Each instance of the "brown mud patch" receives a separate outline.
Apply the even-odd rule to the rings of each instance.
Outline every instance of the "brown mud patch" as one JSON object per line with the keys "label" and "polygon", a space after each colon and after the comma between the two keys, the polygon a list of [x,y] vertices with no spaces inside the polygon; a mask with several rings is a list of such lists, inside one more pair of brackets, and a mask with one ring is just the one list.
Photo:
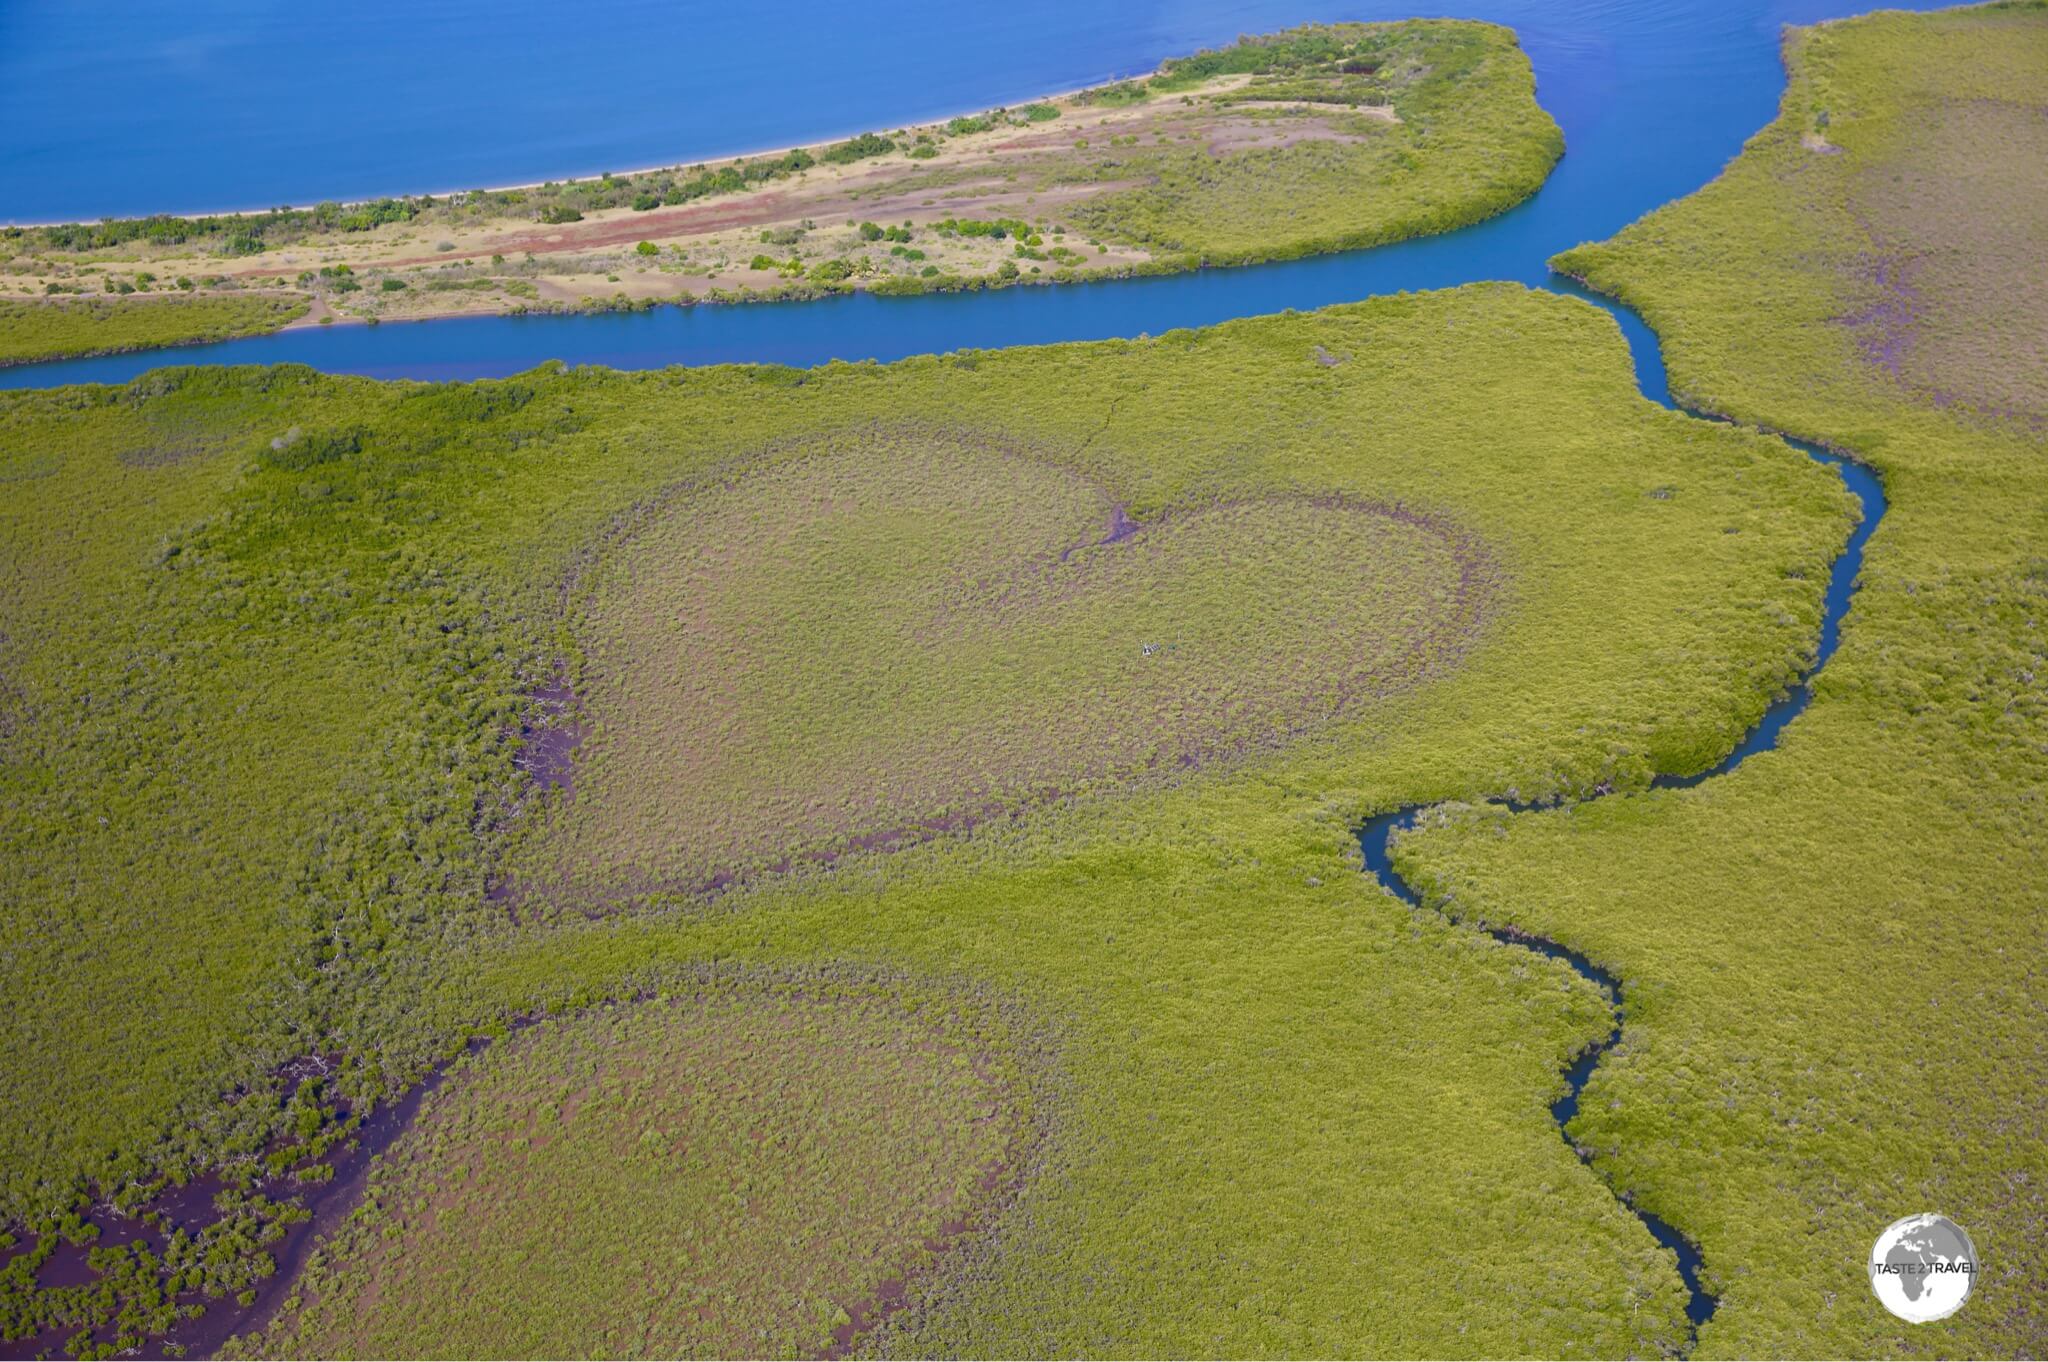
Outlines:
{"label": "brown mud patch", "polygon": [[[558,667],[549,680],[527,691],[528,705],[518,726],[519,750],[512,760],[526,787],[511,817],[517,819],[527,798],[559,791],[562,802],[573,802],[575,791],[575,755],[589,733],[579,702],[565,667]],[[488,879],[485,895],[488,902],[503,904],[514,923],[519,923],[518,896],[510,880],[496,877]]]}
{"label": "brown mud patch", "polygon": [[536,791],[560,790],[565,801],[574,799],[574,755],[587,734],[587,728],[578,717],[576,695],[564,672],[559,670],[549,682],[530,691],[531,708],[520,729],[521,750],[513,762]]}
{"label": "brown mud patch", "polygon": [[1921,311],[1920,292],[1911,282],[1915,264],[1904,259],[1880,259],[1870,264],[1868,277],[1878,292],[1876,302],[1836,320],[1856,332],[1859,351],[1866,362],[1884,370],[1895,378],[1900,377]]}
{"label": "brown mud patch", "polygon": [[1370,141],[1369,137],[1336,129],[1320,119],[1294,119],[1285,121],[1249,120],[1234,121],[1206,131],[1205,146],[1210,155],[1219,158],[1254,150],[1279,150],[1309,143],[1361,144]]}

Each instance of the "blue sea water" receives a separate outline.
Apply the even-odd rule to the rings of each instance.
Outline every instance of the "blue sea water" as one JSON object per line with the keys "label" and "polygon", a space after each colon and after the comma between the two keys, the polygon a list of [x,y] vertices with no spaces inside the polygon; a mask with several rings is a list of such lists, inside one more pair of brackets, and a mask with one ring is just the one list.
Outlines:
{"label": "blue sea water", "polygon": [[[1312,19],[1404,17],[1425,9],[1417,0],[1140,0],[1044,0],[1028,7],[903,0],[881,7],[782,1],[752,5],[593,0],[565,7],[526,0],[462,0],[430,6],[320,0],[0,0],[0,220],[32,221],[151,211],[242,207],[521,181],[722,156],[980,108],[1148,69],[1165,56]],[[450,378],[511,374],[550,358],[634,368],[744,360],[797,364],[1144,333],[1486,278],[1555,286],[1543,263],[1555,251],[1613,230],[1705,182],[1776,109],[1781,26],[1854,11],[1860,0],[1453,0],[1447,11],[1513,25],[1535,65],[1541,101],[1564,126],[1569,151],[1543,191],[1518,209],[1472,229],[1373,251],[1167,278],[904,299],[857,297],[799,305],[708,306],[637,313],[324,327],[203,347],[0,369],[0,387],[122,380],[163,363],[288,362],[383,377]]]}

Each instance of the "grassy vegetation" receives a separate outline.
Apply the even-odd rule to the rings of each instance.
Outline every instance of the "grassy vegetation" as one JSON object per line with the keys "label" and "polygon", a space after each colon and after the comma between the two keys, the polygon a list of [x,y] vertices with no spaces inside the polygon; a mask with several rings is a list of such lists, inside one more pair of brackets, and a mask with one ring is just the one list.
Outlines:
{"label": "grassy vegetation", "polygon": [[210,296],[121,303],[98,299],[39,302],[0,299],[0,365],[221,340],[273,331],[306,313],[304,297]]}
{"label": "grassy vegetation", "polygon": [[[910,1303],[863,1346],[916,1353],[1646,1353],[1686,1337],[1674,1263],[1557,1138],[1547,1112],[1563,1062],[1609,1026],[1603,999],[1568,970],[1399,904],[1355,871],[1354,822],[1396,804],[1509,790],[1532,798],[1705,765],[1751,722],[1812,648],[1822,578],[1851,518],[1840,484],[1778,441],[1665,412],[1640,398],[1614,322],[1576,302],[1493,284],[1121,342],[797,370],[560,371],[473,385],[381,384],[290,369],[162,371],[127,386],[0,395],[0,755],[0,1035],[0,1207],[14,1219],[70,1208],[156,1172],[252,1156],[288,1116],[274,1068],[295,1054],[337,1054],[337,1096],[388,1094],[508,1019],[673,991],[714,968],[901,979],[919,997],[1005,1001],[1046,1032],[1043,1142],[1005,1214],[910,1282]],[[589,818],[597,825],[622,733],[675,705],[675,677],[638,696],[608,679],[607,657],[676,655],[671,610],[713,564],[682,553],[702,526],[726,529],[763,641],[723,636],[729,656],[786,661],[835,696],[856,694],[838,667],[909,696],[958,658],[964,712],[990,720],[1011,695],[1054,723],[1072,772],[1131,770],[1120,750],[1095,765],[1053,696],[1003,679],[997,666],[1067,665],[1204,762],[1129,783],[1106,775],[965,835],[788,869],[712,899],[671,890],[606,903],[601,919],[490,900],[492,873],[551,854],[585,807],[524,783],[514,761],[529,692],[564,664],[595,682]],[[1400,508],[1482,550],[1495,572],[1477,630],[1443,632],[1441,551],[1361,507]],[[1284,676],[1216,603],[1267,601],[1273,574],[1307,594],[1275,627],[1361,649]],[[884,581],[836,592],[848,619],[821,623],[848,658],[788,641],[816,612],[773,573],[839,558],[872,563]],[[542,1069],[490,1060],[433,1129],[509,1121]],[[934,616],[930,580],[1014,587],[891,661],[863,640]],[[1464,639],[1365,704],[1333,704],[1333,683],[1410,637]],[[367,1252],[429,1252],[454,1278],[380,1276],[391,1310],[441,1300],[481,1262],[451,1243],[399,1238]],[[825,728],[791,677],[723,751]],[[1115,685],[1117,660],[1179,664],[1225,697],[1171,700]],[[423,1143],[388,1175],[408,1196],[446,1165]],[[1258,546],[1240,578],[1201,539],[1227,529]],[[1143,529],[1123,543],[1079,548],[1115,504]],[[1339,553],[1376,567],[1339,592],[1310,580]],[[607,1258],[632,1250],[624,1224],[577,1227]],[[948,527],[929,507],[1000,525],[992,547]],[[1180,639],[1221,651],[1131,659],[1137,643]],[[940,786],[918,767],[901,808],[929,809]],[[578,1319],[635,1317],[617,1298],[577,1303]],[[684,852],[720,844],[702,823],[673,832]],[[992,780],[1034,756],[986,748]],[[817,778],[778,755],[754,779]],[[880,1174],[849,1149],[833,1178]]]}
{"label": "grassy vegetation", "polygon": [[1358,75],[1372,75],[1377,69],[1388,31],[1357,25],[1341,26],[1311,25],[1274,35],[1242,37],[1229,47],[1204,51],[1189,57],[1168,59],[1146,85],[1152,92],[1171,93],[1194,88],[1217,77],[1235,75],[1288,76],[1323,73],[1350,65]]}
{"label": "grassy vegetation", "polygon": [[[1638,306],[1663,336],[1675,386],[1692,404],[1836,445],[1881,470],[1892,505],[1873,542],[1840,648],[1778,749],[1699,789],[1610,799],[1564,813],[1455,809],[1399,848],[1400,861],[1457,913],[1536,930],[1575,945],[1628,979],[1628,1039],[1594,1076],[1573,1132],[1618,1184],[1698,1238],[1721,1308],[1700,1339],[1703,1356],[2013,1356],[2041,1351],[2048,1244],[2039,1191],[2048,1163],[2042,1060],[2048,1027],[2041,892],[2048,879],[2048,706],[2042,693],[2048,612],[2048,405],[2042,401],[2039,344],[2048,327],[2038,270],[2048,243],[2048,147],[2040,136],[2041,71],[2048,69],[2048,7],[2032,3],[1860,18],[1794,31],[1786,42],[1791,78],[1780,115],[1712,185],[1605,242],[1568,252],[1556,263]],[[1932,1207],[1967,1226],[1986,1263],[1968,1306],[1938,1325],[1904,1325],[1879,1308],[1859,1267],[1877,1233],[1895,1216]]]}
{"label": "grassy vegetation", "polygon": [[891,999],[816,979],[803,989],[707,984],[682,997],[605,1009],[523,1032],[460,1065],[381,1167],[360,1211],[301,1283],[302,1306],[252,1342],[268,1353],[293,1356],[817,1356],[873,1307],[885,1282],[908,1274],[948,1232],[962,1234],[1022,1136],[1013,1092],[974,1024],[940,998]]}
{"label": "grassy vegetation", "polygon": [[961,433],[900,430],[821,447],[728,485],[678,496],[581,584],[588,737],[577,791],[534,874],[550,886],[600,873],[634,885],[699,885],[786,861],[973,823],[1102,782],[1188,769],[1276,744],[1453,666],[1473,638],[1497,583],[1484,551],[1450,526],[1374,504],[1278,497],[1201,507],[1131,528],[1101,486],[1019,449],[1000,450]]}
{"label": "grassy vegetation", "polygon": [[[1220,75],[1250,74],[1251,82],[1217,99],[1222,106],[1250,111],[1268,107],[1283,125],[1319,115],[1344,135],[1216,155],[1203,148],[1133,147],[1101,157],[1090,173],[1102,180],[1142,179],[1144,186],[1091,199],[1073,213],[1080,226],[1104,236],[1221,264],[1364,247],[1458,227],[1502,211],[1535,191],[1565,149],[1561,131],[1535,103],[1533,74],[1510,29],[1475,22],[1437,21],[1428,23],[1318,25],[1169,63],[1150,87],[1172,93]],[[1393,122],[1352,111],[1361,107],[1389,111]]]}

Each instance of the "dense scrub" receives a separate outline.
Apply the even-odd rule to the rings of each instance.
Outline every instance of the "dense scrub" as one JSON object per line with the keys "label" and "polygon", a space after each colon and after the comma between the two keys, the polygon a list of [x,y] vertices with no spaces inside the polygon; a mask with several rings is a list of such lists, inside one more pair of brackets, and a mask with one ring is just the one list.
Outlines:
{"label": "dense scrub", "polygon": [[580,221],[585,213],[627,206],[642,211],[746,189],[791,177],[820,163],[850,164],[894,150],[892,140],[869,132],[813,152],[803,148],[715,167],[706,165],[547,183],[538,186],[462,192],[442,199],[420,195],[343,204],[328,201],[312,207],[182,217],[165,214],[97,222],[0,229],[0,242],[83,254],[129,246],[198,247],[208,254],[226,257],[255,255],[287,245],[366,232],[393,224],[441,225],[485,209],[512,210],[528,220],[552,225]]}
{"label": "dense scrub", "polygon": [[[1722,1306],[1700,1341],[1709,1356],[2037,1355],[2048,1343],[2041,1285],[2048,1262],[2040,1186],[2048,1174],[2048,998],[2042,892],[2048,881],[2048,558],[2048,439],[2039,387],[2048,166],[2038,107],[2048,62],[2048,7],[2032,3],[1860,18],[1792,32],[1783,110],[1717,182],[1603,243],[1569,251],[1555,263],[1638,306],[1664,337],[1674,385],[1691,404],[1829,443],[1878,468],[1891,498],[1837,652],[1778,749],[1699,789],[1611,799],[1563,813],[1454,808],[1398,850],[1402,863],[1453,911],[1567,940],[1628,979],[1628,1041],[1598,1070],[1572,1131],[1619,1185],[1697,1237]],[[1898,1216],[1931,1208],[1968,1227],[1986,1268],[1966,1308],[1934,1326],[1902,1325],[1872,1298],[1862,1265],[1876,1234]]]}
{"label": "dense scrub", "polygon": [[357,1215],[294,1292],[304,1303],[263,1334],[263,1351],[286,1356],[816,1356],[876,1313],[881,1291],[970,1227],[1022,1148],[1021,1083],[987,1047],[986,1019],[965,1017],[942,996],[899,1000],[815,978],[802,988],[720,983],[527,1030],[460,1064],[380,1168]]}
{"label": "dense scrub", "polygon": [[97,299],[38,302],[0,299],[0,365],[212,341],[273,331],[305,313],[307,303],[303,297],[212,296],[121,302]]}
{"label": "dense scrub", "polygon": [[[1776,440],[1675,415],[1641,399],[1614,322],[1584,304],[1495,284],[1120,342],[796,370],[538,371],[509,381],[442,386],[318,377],[302,369],[161,371],[131,384],[0,396],[0,843],[1,1209],[16,1219],[79,1207],[157,1172],[252,1158],[291,1121],[276,1066],[295,1055],[332,1054],[336,1098],[387,1096],[506,1020],[659,993],[715,963],[771,973],[841,967],[950,997],[1007,999],[1060,1034],[1044,1150],[994,1232],[919,1275],[872,1345],[912,1352],[1655,1352],[1686,1336],[1674,1263],[1557,1139],[1546,1109],[1564,1060],[1607,1029],[1604,1000],[1567,970],[1397,903],[1358,874],[1350,830],[1363,814],[1411,802],[1510,791],[1537,798],[1704,766],[1745,728],[1811,652],[1822,580],[1851,516],[1840,483]],[[490,897],[495,872],[545,854],[572,804],[521,777],[519,735],[536,686],[604,659],[614,574],[666,534],[791,511],[791,497],[747,503],[751,489],[801,486],[810,467],[869,469],[839,489],[853,513],[888,527],[900,500],[931,497],[876,451],[909,430],[974,479],[961,450],[1029,452],[1028,480],[1067,499],[1002,501],[1046,545],[1117,504],[1140,529],[1096,557],[1138,566],[1214,509],[1286,504],[1401,508],[1482,547],[1498,574],[1479,627],[1455,658],[1364,706],[1332,711],[1313,676],[1291,689],[1249,658],[1208,674],[1252,697],[1260,724],[1316,716],[1288,737],[1144,782],[1099,781],[966,834],[774,873],[713,898],[670,890],[612,903],[601,921]],[[1353,583],[1355,643],[1428,600],[1401,573]],[[845,637],[887,628],[919,586],[843,593]],[[929,514],[877,540],[877,565],[957,547]],[[1380,548],[1340,516],[1327,529],[1375,562]],[[795,618],[762,579],[762,621]],[[1259,600],[1259,582],[1223,583],[1225,599]],[[1318,609],[1343,608],[1324,584],[1302,582]]]}
{"label": "dense scrub", "polygon": [[[1465,225],[1513,206],[1540,185],[1564,149],[1561,131],[1535,104],[1534,77],[1510,30],[1482,23],[1441,21],[1426,24],[1317,26],[1168,64],[1152,86],[1175,92],[1213,75],[1247,74],[1251,81],[1217,97],[1225,106],[1289,121],[1336,114],[1346,135],[1212,155],[1205,149],[1132,148],[1108,155],[1092,173],[1103,179],[1143,178],[1145,185],[1088,200],[1073,213],[1080,225],[1105,236],[1217,263],[1289,257],[1368,246]],[[1389,120],[1352,112],[1362,108],[1384,110]]]}

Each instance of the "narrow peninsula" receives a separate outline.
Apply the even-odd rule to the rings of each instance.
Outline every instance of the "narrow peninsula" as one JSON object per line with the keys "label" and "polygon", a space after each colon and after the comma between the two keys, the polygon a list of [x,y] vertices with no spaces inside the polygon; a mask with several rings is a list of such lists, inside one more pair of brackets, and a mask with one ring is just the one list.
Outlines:
{"label": "narrow peninsula", "polygon": [[0,229],[0,365],[213,340],[296,325],[819,297],[856,291],[903,294],[1135,276],[1356,249],[1458,228],[1500,212],[1535,192],[1563,152],[1562,132],[1536,101],[1532,70],[1511,29],[1467,20],[1305,26],[1167,62],[1152,75],[946,121],[734,160],[510,188],[190,218],[169,216]]}

